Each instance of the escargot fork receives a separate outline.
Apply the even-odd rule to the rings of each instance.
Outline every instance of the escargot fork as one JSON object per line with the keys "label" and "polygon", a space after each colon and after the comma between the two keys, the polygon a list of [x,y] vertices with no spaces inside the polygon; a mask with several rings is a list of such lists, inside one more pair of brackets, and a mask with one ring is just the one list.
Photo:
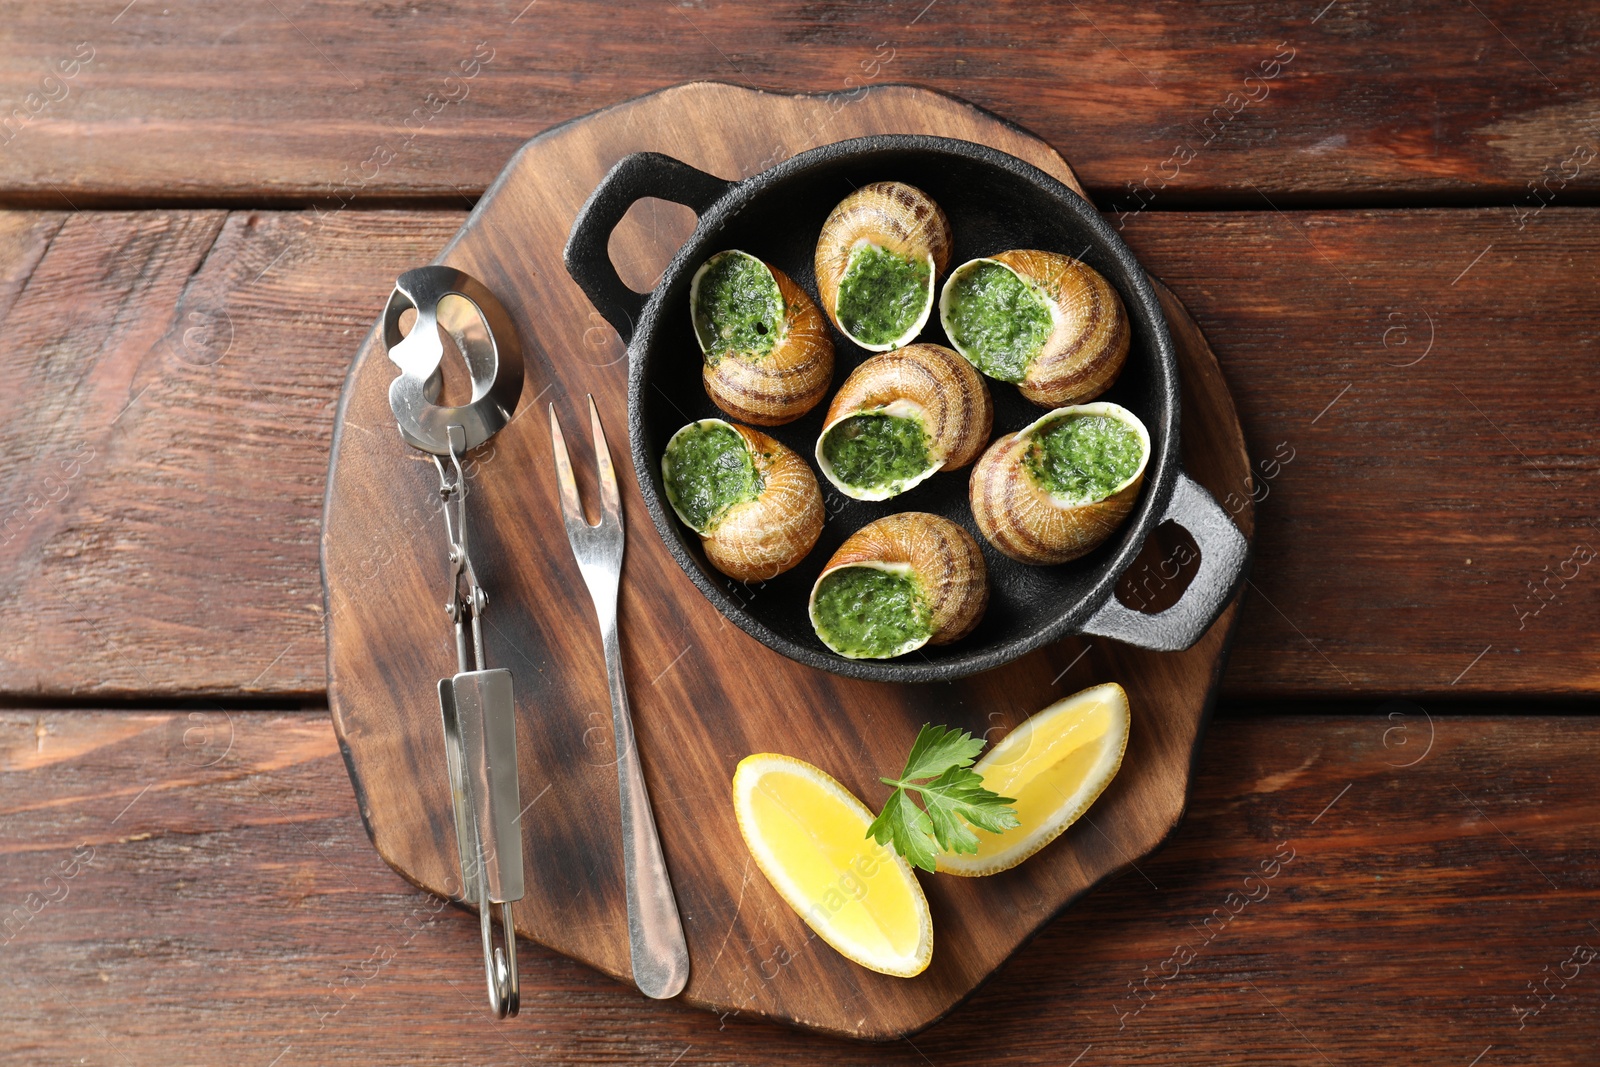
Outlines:
{"label": "escargot fork", "polygon": [[571,548],[591,597],[600,626],[612,708],[622,826],[622,839],[632,974],[642,993],[656,999],[675,997],[686,985],[689,973],[687,945],[655,823],[637,747],[621,663],[617,613],[617,600],[625,538],[617,476],[592,396],[588,403],[600,489],[599,523],[591,525],[585,517],[561,427],[553,403],[550,408],[550,428],[564,521]]}

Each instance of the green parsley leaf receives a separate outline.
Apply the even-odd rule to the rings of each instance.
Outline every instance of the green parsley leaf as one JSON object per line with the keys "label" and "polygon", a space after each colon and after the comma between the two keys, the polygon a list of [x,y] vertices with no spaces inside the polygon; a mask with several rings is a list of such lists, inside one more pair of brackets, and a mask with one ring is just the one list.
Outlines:
{"label": "green parsley leaf", "polygon": [[985,742],[965,732],[946,727],[924,724],[915,740],[900,777],[907,780],[934,777],[951,767],[970,767],[984,746]]}
{"label": "green parsley leaf", "polygon": [[[882,783],[894,787],[882,811],[868,829],[868,835],[881,844],[888,844],[916,866],[933,873],[939,852],[976,854],[980,842],[968,824],[996,834],[1020,825],[1013,808],[1014,798],[1003,797],[983,787],[981,775],[969,769],[985,744],[967,732],[925,723],[919,732],[899,778],[881,778]],[[911,799],[912,790],[921,796],[922,808]]]}
{"label": "green parsley leaf", "polygon": [[869,827],[868,834],[880,844],[892,844],[895,850],[915,865],[929,871],[935,870],[937,851],[932,847],[933,837],[931,819],[910,798],[902,789],[896,789],[890,796],[882,812]]}

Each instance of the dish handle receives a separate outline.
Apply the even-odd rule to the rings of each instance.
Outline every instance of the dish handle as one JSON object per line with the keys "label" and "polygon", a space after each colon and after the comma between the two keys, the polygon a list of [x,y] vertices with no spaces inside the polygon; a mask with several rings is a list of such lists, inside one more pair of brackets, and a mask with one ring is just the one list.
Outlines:
{"label": "dish handle", "polygon": [[639,152],[622,158],[601,180],[579,212],[564,251],[565,267],[603,317],[617,330],[625,345],[631,342],[637,321],[649,295],[636,293],[622,282],[609,255],[608,243],[611,234],[634,203],[649,196],[683,204],[700,216],[735,185],[668,156],[653,152]]}
{"label": "dish handle", "polygon": [[1249,543],[1207,490],[1180,470],[1161,522],[1172,521],[1190,532],[1200,551],[1200,566],[1179,601],[1160,613],[1149,614],[1129,609],[1113,593],[1083,627],[1082,633],[1114,639],[1141,648],[1158,651],[1179,651],[1189,648],[1210,628],[1242,580],[1249,558]]}

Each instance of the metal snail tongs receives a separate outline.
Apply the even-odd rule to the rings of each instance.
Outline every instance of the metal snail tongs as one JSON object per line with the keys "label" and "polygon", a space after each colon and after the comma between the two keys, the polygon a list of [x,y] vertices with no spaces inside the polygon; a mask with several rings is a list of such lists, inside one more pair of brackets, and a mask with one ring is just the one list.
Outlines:
{"label": "metal snail tongs", "polygon": [[[523,897],[523,867],[512,676],[508,670],[486,667],[481,621],[488,599],[478,582],[469,551],[463,458],[510,422],[522,392],[523,358],[511,318],[491,293],[471,276],[453,268],[435,265],[411,270],[400,276],[383,314],[383,338],[390,360],[401,369],[389,389],[390,404],[405,442],[431,455],[440,475],[439,493],[449,546],[452,592],[445,607],[454,625],[458,671],[437,683],[462,880],[460,898],[478,907],[489,1003],[498,1018],[514,1017],[520,1008],[515,939],[510,903]],[[472,383],[472,401],[456,408],[438,405],[443,354],[441,327],[453,339],[465,360]],[[411,331],[402,335],[399,319],[408,308],[417,312]],[[498,908],[502,944],[496,945],[493,912]]]}

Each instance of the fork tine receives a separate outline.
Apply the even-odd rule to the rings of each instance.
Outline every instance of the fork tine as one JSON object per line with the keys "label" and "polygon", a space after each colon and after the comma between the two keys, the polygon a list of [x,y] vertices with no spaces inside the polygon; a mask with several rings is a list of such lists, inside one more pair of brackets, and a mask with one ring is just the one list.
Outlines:
{"label": "fork tine", "polygon": [[554,404],[549,404],[550,430],[560,492],[560,499],[563,516],[569,526],[575,521],[587,522],[583,512],[569,455]]}
{"label": "fork tine", "polygon": [[599,477],[603,515],[603,521],[613,521],[620,517],[620,496],[614,466],[605,435],[592,394],[588,398]]}

